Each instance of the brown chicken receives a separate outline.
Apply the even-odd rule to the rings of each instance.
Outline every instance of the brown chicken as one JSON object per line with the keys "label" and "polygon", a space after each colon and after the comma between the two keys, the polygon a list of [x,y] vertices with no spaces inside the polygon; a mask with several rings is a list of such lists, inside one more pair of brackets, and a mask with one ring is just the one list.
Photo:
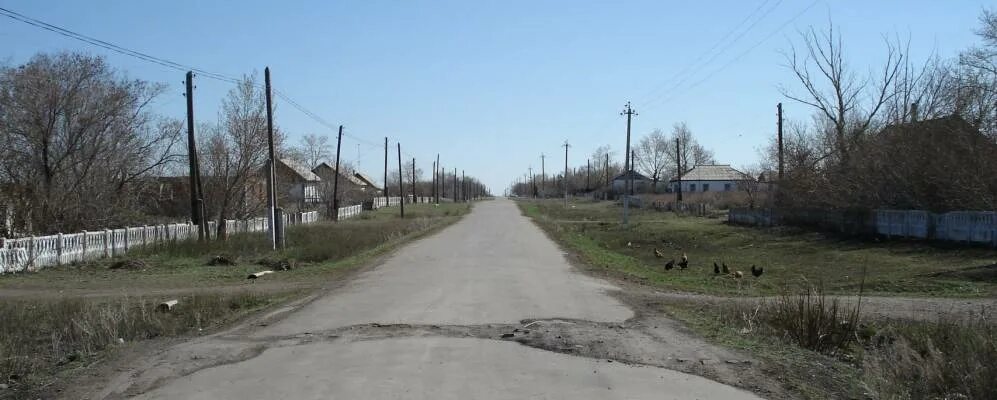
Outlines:
{"label": "brown chicken", "polygon": [[687,256],[684,252],[680,261],[677,265],[682,269],[686,269],[688,266],[688,258]]}
{"label": "brown chicken", "polygon": [[659,249],[655,248],[654,251],[655,257],[658,258],[663,258],[665,257],[663,253]]}
{"label": "brown chicken", "polygon": [[743,272],[741,271],[734,271],[733,276],[735,279],[739,279],[743,277]]}

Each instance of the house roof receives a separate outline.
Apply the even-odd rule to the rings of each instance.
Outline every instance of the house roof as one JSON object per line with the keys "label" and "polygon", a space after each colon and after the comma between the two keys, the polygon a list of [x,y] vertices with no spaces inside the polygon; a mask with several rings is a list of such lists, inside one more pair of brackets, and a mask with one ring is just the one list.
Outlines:
{"label": "house roof", "polygon": [[[328,170],[328,176],[332,176],[335,172],[335,168],[327,163],[323,162],[311,170],[317,174],[319,174],[318,170],[324,169]],[[362,186],[364,183],[351,174],[344,174],[342,170],[339,176],[342,177],[346,181],[356,185]]]}
{"label": "house roof", "polygon": [[647,181],[651,179],[633,170],[620,174],[613,178],[613,181],[624,179],[630,179],[632,173],[632,179],[636,181],[643,180]]}
{"label": "house roof", "polygon": [[290,159],[280,159],[277,161],[283,164],[300,177],[303,181],[321,181],[321,178],[316,174],[307,168],[300,164]]}
{"label": "house roof", "polygon": [[926,135],[937,135],[946,136],[954,134],[962,134],[986,139],[978,128],[957,114],[937,118],[897,124],[892,124],[885,127],[881,132],[888,135],[903,133],[914,133]]}
{"label": "house roof", "polygon": [[[734,181],[748,179],[753,179],[753,178],[733,168],[728,164],[722,164],[718,165],[696,165],[691,169],[681,175],[681,180],[688,181]],[[670,182],[678,181],[678,178],[672,178]]]}
{"label": "house roof", "polygon": [[356,178],[365,182],[365,184],[375,189],[380,189],[371,177],[361,172],[355,172],[354,174]]}

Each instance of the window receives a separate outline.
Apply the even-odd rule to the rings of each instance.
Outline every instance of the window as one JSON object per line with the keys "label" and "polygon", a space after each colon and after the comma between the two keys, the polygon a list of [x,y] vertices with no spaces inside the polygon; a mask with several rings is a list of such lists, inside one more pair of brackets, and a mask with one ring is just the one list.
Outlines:
{"label": "window", "polygon": [[709,190],[709,184],[703,184],[702,187],[702,191],[704,192],[708,192]]}
{"label": "window", "polygon": [[733,186],[729,183],[725,183],[724,186],[724,190],[727,191],[731,191],[732,187]]}
{"label": "window", "polygon": [[696,184],[689,184],[689,192],[695,192],[696,190]]}

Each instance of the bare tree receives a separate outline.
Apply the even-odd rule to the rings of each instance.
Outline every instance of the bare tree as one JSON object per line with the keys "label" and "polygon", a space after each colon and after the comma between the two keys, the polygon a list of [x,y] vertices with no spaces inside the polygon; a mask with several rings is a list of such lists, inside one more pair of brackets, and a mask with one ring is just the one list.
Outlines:
{"label": "bare tree", "polygon": [[[231,218],[245,218],[256,215],[266,205],[264,169],[268,155],[266,108],[264,94],[255,75],[244,77],[240,83],[228,93],[222,102],[219,127],[208,126],[201,130],[206,149],[203,153],[202,160],[206,204],[210,215],[215,215],[219,222],[218,229],[219,237],[225,237],[225,220]],[[282,142],[279,130],[275,135],[275,140]]]}
{"label": "bare tree", "polygon": [[785,88],[780,89],[785,97],[812,107],[830,123],[835,139],[835,150],[845,165],[853,142],[870,130],[880,112],[894,95],[893,86],[905,58],[896,44],[886,41],[886,58],[880,71],[873,76],[861,77],[853,71],[845,60],[843,43],[840,34],[835,32],[833,24],[829,24],[827,32],[819,32],[813,27],[800,34],[805,50],[801,55],[793,45],[786,55],[787,65],[804,89],[805,95],[797,95]]}
{"label": "bare tree", "polygon": [[648,175],[652,178],[652,191],[657,193],[657,185],[668,164],[668,153],[670,150],[669,142],[664,133],[660,129],[656,129],[639,140],[636,147],[636,156],[634,161],[638,170]]}
{"label": "bare tree", "polygon": [[20,67],[0,67],[0,157],[0,181],[23,230],[39,232],[67,231],[125,223],[142,208],[141,195],[150,175],[169,163],[178,160],[177,150],[182,126],[180,122],[158,119],[147,110],[149,106],[164,90],[163,86],[126,78],[107,65],[103,58],[73,53],[60,53],[55,55],[39,54]]}
{"label": "bare tree", "polygon": [[311,134],[306,134],[301,139],[298,146],[292,147],[291,152],[296,160],[312,169],[322,162],[332,159],[333,151],[332,145],[328,136]]}
{"label": "bare tree", "polygon": [[[685,122],[680,122],[673,125],[671,137],[668,138],[668,150],[666,154],[667,159],[666,170],[669,176],[675,176],[690,169],[695,165],[710,164],[715,163],[713,152],[699,144],[695,139],[691,130]],[[678,161],[681,161],[683,171],[678,171]],[[676,154],[676,144],[679,148]]]}

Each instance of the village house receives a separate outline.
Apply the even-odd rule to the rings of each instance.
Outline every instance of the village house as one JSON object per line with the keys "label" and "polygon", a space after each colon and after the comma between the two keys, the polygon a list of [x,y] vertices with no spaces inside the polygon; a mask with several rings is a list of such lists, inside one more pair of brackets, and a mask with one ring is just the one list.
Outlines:
{"label": "village house", "polygon": [[312,171],[292,160],[286,159],[278,159],[275,163],[277,185],[279,189],[277,193],[280,198],[285,198],[290,201],[280,202],[280,204],[296,203],[299,211],[309,208],[312,205],[322,201],[320,186],[322,179]]}
{"label": "village house", "polygon": [[628,179],[633,179],[633,189],[634,193],[645,193],[650,191],[653,183],[651,179],[635,171],[632,170],[627,173],[623,173],[613,178],[611,182],[612,191],[615,193],[624,193],[628,186]]}
{"label": "village house", "polygon": [[739,184],[748,181],[752,181],[755,179],[733,168],[727,164],[719,164],[717,165],[696,165],[691,169],[682,174],[680,178],[672,178],[669,182],[669,189],[673,192],[679,191],[679,181],[681,181],[681,190],[685,193],[708,192],[727,192],[739,190]]}

